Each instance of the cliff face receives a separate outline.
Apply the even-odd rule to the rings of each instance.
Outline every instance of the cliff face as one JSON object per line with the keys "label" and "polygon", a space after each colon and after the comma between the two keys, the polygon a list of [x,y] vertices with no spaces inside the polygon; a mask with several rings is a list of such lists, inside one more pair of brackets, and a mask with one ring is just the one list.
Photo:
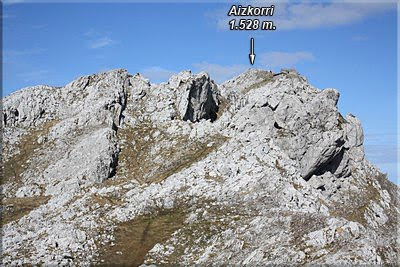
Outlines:
{"label": "cliff face", "polygon": [[339,92],[334,89],[317,90],[293,69],[274,74],[264,70],[250,70],[229,81],[217,86],[206,73],[193,74],[188,70],[171,77],[167,83],[151,84],[139,74],[133,76],[123,69],[78,78],[64,87],[36,86],[23,89],[3,99],[3,112],[2,239],[2,264],[129,264],[223,264],[313,263],[360,264],[397,264],[397,244],[398,188],[365,159],[363,147],[363,131],[359,120],[351,114],[344,117],[337,110]]}

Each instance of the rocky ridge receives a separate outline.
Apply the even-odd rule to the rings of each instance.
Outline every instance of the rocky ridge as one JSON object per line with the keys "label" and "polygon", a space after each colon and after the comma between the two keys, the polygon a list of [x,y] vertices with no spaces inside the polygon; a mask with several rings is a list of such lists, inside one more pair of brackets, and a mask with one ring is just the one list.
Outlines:
{"label": "rocky ridge", "polygon": [[398,189],[364,157],[363,132],[359,119],[350,114],[343,117],[336,108],[340,92],[330,88],[318,91],[294,70],[283,70],[279,73],[252,69],[218,86],[206,73],[194,74],[187,70],[171,77],[167,83],[152,84],[139,74],[133,75],[122,69],[78,78],[64,87],[36,86],[20,90],[3,99],[2,208],[2,264],[46,264],[79,265],[102,264],[249,264],[398,264],[397,218],[399,214]]}

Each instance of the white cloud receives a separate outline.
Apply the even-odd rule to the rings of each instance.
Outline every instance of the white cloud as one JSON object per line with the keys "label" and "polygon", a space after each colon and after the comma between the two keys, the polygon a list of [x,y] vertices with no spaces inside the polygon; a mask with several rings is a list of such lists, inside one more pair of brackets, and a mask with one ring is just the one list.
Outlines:
{"label": "white cloud", "polygon": [[99,38],[89,41],[89,48],[94,49],[103,48],[111,45],[115,43],[116,42],[108,37],[102,37],[100,38]]}
{"label": "white cloud", "polygon": [[[396,4],[392,3],[353,2],[341,1],[340,2],[322,3],[307,2],[299,3],[281,3],[275,4],[274,15],[271,17],[265,17],[265,20],[272,20],[277,28],[277,30],[311,29],[346,25],[358,22],[370,16],[375,16],[383,13],[389,10],[396,10]],[[217,28],[228,30],[228,21],[233,18],[227,16],[227,10],[217,10],[218,15],[217,24]],[[244,6],[252,3],[256,6],[255,1],[242,3]],[[267,6],[265,3],[263,4],[259,4],[259,6]]]}
{"label": "white cloud", "polygon": [[213,79],[218,83],[220,83],[230,79],[240,74],[250,67],[250,66],[240,64],[230,65],[232,66],[227,66],[205,62],[200,62],[202,63],[197,63],[193,64],[197,71],[206,71],[210,76]]}
{"label": "white cloud", "polygon": [[156,83],[163,82],[167,81],[170,77],[176,73],[175,71],[170,70],[162,68],[158,66],[153,66],[142,70],[142,72],[141,72],[144,77],[149,79],[153,82]]}
{"label": "white cloud", "polygon": [[[290,68],[288,67],[293,67],[302,62],[307,61],[313,61],[315,58],[313,54],[309,52],[303,52],[305,51],[291,53],[287,52],[273,51],[274,52],[270,52],[264,53],[259,55],[259,62],[257,62],[265,68],[269,68],[271,69],[281,67]],[[256,59],[257,61],[257,56]]]}

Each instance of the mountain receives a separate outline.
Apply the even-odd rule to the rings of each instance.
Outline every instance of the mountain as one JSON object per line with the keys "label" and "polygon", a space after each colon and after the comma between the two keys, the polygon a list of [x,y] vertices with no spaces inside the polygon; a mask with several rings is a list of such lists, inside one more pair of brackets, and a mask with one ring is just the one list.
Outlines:
{"label": "mountain", "polygon": [[167,83],[152,84],[139,74],[132,75],[120,69],[78,78],[63,87],[37,86],[25,88],[3,98],[3,141],[1,190],[2,198],[2,265],[42,264],[47,265],[138,265],[142,264],[205,265],[238,264],[242,265],[289,264],[398,264],[397,221],[399,214],[399,189],[365,158],[361,122],[350,113],[344,117],[337,111],[339,92],[331,87],[320,91],[294,70],[283,70],[279,73],[252,69],[218,86],[205,72],[194,74],[186,70],[171,77]]}

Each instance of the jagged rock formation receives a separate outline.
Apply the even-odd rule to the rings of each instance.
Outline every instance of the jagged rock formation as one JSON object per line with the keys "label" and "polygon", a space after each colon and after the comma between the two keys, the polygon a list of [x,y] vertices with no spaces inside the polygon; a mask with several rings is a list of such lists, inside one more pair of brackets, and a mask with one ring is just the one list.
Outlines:
{"label": "jagged rock formation", "polygon": [[189,77],[189,79],[181,84],[183,82],[180,82],[180,86],[177,88],[183,88],[183,92],[180,95],[179,110],[181,118],[186,121],[198,122],[202,119],[211,119],[212,122],[217,118],[216,114],[218,110],[217,85],[212,81],[210,81],[209,75],[205,73],[201,73],[194,77]]}
{"label": "jagged rock formation", "polygon": [[227,264],[398,264],[397,219],[399,212],[398,188],[365,159],[363,148],[363,133],[360,121],[350,114],[343,118],[337,108],[339,93],[334,89],[317,90],[294,70],[285,70],[280,73],[252,69],[231,80],[217,86],[206,73],[194,74],[187,70],[172,77],[167,83],[152,84],[139,74],[132,75],[123,69],[82,77],[63,87],[37,86],[23,89],[3,99],[2,208],[2,265],[43,264],[83,265],[98,264]]}

